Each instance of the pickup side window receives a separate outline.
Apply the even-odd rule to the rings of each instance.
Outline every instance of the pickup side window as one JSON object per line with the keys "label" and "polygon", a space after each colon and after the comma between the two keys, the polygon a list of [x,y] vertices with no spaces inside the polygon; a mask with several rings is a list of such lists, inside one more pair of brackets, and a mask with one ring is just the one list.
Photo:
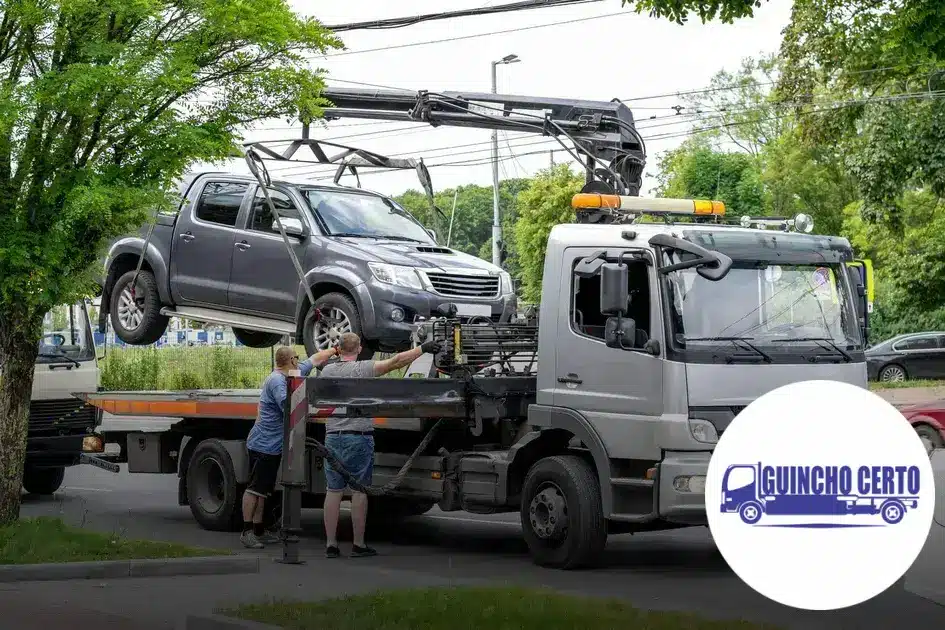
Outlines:
{"label": "pickup side window", "polygon": [[[601,283],[599,275],[589,278],[584,278],[572,273],[572,296],[571,329],[580,335],[604,341],[607,316],[600,312]],[[650,314],[650,297],[648,267],[643,260],[624,260],[629,269],[629,288],[630,301],[627,316],[635,320],[637,332],[635,347],[641,348],[649,338],[651,329]]]}
{"label": "pickup side window", "polygon": [[[278,228],[273,228],[275,219],[266,200],[265,194],[259,187],[253,200],[252,210],[249,221],[249,230],[279,234]],[[282,219],[293,218],[302,221],[301,214],[290,197],[282,192],[270,189],[269,194],[272,201]]]}
{"label": "pickup side window", "polygon": [[248,183],[226,182],[209,182],[204,188],[198,201],[195,214],[199,220],[235,228],[243,198],[249,187]]}

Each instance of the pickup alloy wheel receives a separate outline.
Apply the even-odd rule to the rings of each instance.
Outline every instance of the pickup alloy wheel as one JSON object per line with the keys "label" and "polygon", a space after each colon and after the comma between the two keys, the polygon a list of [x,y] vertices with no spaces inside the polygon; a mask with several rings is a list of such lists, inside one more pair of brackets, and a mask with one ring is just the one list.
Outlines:
{"label": "pickup alloy wheel", "polygon": [[[331,347],[339,340],[342,334],[350,331],[362,337],[361,321],[358,310],[352,299],[346,295],[339,293],[329,293],[317,299],[313,308],[310,309],[303,326],[303,339],[307,354],[311,355]],[[368,349],[368,342],[362,338],[362,353],[359,359],[369,359],[373,354],[373,350]]]}
{"label": "pickup alloy wheel", "polygon": [[136,270],[131,270],[122,275],[113,286],[110,308],[112,326],[119,338],[126,343],[134,345],[148,345],[157,341],[165,332],[169,318],[161,314],[161,304],[156,281],[152,273],[143,269],[137,273],[137,280],[133,288],[131,283],[135,280]]}

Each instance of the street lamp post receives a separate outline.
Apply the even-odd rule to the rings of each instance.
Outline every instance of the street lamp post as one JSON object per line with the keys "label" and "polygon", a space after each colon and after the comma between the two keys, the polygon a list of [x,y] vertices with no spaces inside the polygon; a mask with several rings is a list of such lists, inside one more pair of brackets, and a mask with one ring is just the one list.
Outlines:
{"label": "street lamp post", "polygon": [[[502,236],[501,231],[499,200],[498,156],[498,130],[492,130],[492,144],[493,196],[494,212],[492,234],[492,261],[494,265],[501,266],[500,253],[500,245]],[[497,94],[497,65],[515,63],[521,61],[516,54],[510,54],[500,60],[491,62],[492,93]]]}

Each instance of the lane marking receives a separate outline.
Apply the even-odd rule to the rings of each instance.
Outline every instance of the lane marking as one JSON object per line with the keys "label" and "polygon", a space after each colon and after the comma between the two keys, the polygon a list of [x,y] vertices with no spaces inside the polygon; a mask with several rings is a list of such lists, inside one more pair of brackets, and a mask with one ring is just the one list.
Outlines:
{"label": "lane marking", "polygon": [[89,492],[112,492],[112,489],[100,488],[77,487],[75,486],[65,486],[60,489],[65,490],[71,490]]}

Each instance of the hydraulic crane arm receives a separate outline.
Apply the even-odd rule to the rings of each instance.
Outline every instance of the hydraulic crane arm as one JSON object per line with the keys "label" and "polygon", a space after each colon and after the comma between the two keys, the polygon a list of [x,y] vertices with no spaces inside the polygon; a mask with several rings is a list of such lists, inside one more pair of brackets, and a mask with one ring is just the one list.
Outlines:
{"label": "hydraulic crane arm", "polygon": [[572,141],[578,154],[584,158],[587,171],[587,183],[583,191],[639,196],[646,156],[645,143],[635,127],[632,113],[628,107],[616,99],[611,102],[507,95],[486,93],[407,91],[331,87],[324,90],[322,94],[334,104],[324,109],[326,119],[355,118],[428,123],[434,126],[452,126],[534,133]]}

